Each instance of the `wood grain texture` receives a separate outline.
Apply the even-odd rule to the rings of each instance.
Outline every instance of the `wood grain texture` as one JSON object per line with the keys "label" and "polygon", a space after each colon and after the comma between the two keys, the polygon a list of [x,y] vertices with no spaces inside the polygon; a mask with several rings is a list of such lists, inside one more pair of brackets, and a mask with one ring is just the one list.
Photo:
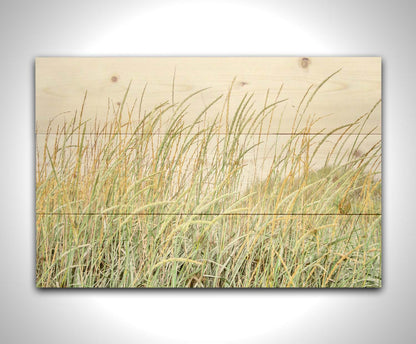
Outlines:
{"label": "wood grain texture", "polygon": [[[50,121],[54,117],[54,126],[72,118],[76,110],[80,112],[85,92],[88,92],[84,110],[84,119],[96,120],[100,123],[105,122],[107,116],[113,116],[117,113],[130,82],[131,86],[122,115],[127,118],[128,112],[142,95],[143,89],[147,84],[142,105],[142,111],[149,111],[165,101],[172,102],[172,86],[174,78],[174,93],[173,102],[179,102],[192,93],[202,89],[209,88],[194,97],[184,119],[185,123],[190,123],[198,113],[219,96],[224,95],[207,113],[207,121],[213,121],[222,108],[228,91],[234,78],[233,90],[229,105],[231,112],[235,111],[244,95],[253,93],[252,101],[257,108],[263,106],[268,92],[268,103],[272,103],[279,93],[278,100],[285,100],[276,109],[276,119],[271,124],[270,131],[287,133],[292,131],[292,123],[299,105],[308,88],[312,87],[311,91],[330,75],[340,69],[339,73],[330,80],[320,89],[307,109],[307,113],[322,116],[331,115],[316,125],[316,130],[327,132],[368,112],[381,99],[381,58],[369,57],[358,58],[350,57],[331,58],[315,57],[308,58],[298,57],[279,58],[273,57],[258,58],[242,57],[219,58],[37,58],[36,63],[36,114],[37,132],[44,133]],[[381,133],[381,107],[378,107],[366,125],[365,133],[375,128],[375,133]],[[138,105],[132,112],[133,120],[139,120]],[[217,123],[225,128],[225,117],[220,121],[217,117]],[[91,122],[87,128],[88,132],[94,132],[94,126]],[[166,131],[166,126],[162,125],[157,130]],[[278,117],[283,114],[283,120],[279,125]]]}
{"label": "wood grain texture", "polygon": [[[232,209],[234,203],[266,182],[276,188],[286,188],[286,178],[291,178],[291,187],[285,191],[289,195],[306,173],[322,173],[323,169],[340,168],[353,170],[362,168],[380,181],[381,165],[381,122],[379,98],[381,94],[381,62],[379,58],[39,58],[36,63],[37,179],[49,182],[46,176],[58,172],[67,174],[64,180],[50,185],[55,190],[61,182],[68,183],[70,175],[79,190],[59,192],[48,202],[37,201],[37,213],[65,213],[136,212],[141,207],[125,198],[123,192],[138,181],[133,176],[125,173],[119,190],[105,201],[111,187],[106,186],[100,191],[104,194],[92,202],[90,185],[111,165],[111,161],[103,165],[108,151],[113,152],[112,160],[123,161],[124,169],[132,169],[134,159],[141,161],[141,168],[134,171],[142,178],[164,172],[169,178],[170,187],[157,197],[137,202],[161,202],[159,206],[150,211],[171,213],[192,212],[192,202],[180,209],[166,206],[167,202],[173,202],[182,188],[200,173],[201,191],[209,198],[209,191],[229,177],[237,180],[238,195],[221,200],[220,210]],[[318,194],[304,194],[299,205],[285,204],[280,207],[273,207],[231,210],[238,213],[256,212],[261,213],[340,213],[339,202],[361,187],[353,176],[350,186],[343,185],[345,195],[340,195],[323,211],[312,206]],[[381,209],[381,197],[368,204],[364,192],[355,200],[353,213],[379,213]],[[263,107],[268,109],[259,120],[248,120],[246,127],[241,124],[253,114],[260,113]],[[190,98],[188,103],[181,104],[181,100],[204,87],[211,88]],[[224,96],[206,112],[200,112],[219,94]],[[160,178],[152,181],[152,188],[164,188]],[[316,119],[333,109],[333,116],[325,116],[311,124],[312,119]],[[338,72],[321,87],[322,81],[341,68]],[[215,196],[225,196],[229,190],[220,190]],[[166,104],[151,112],[152,108],[165,100]],[[132,78],[135,84],[124,99]],[[172,126],[172,119],[179,116],[181,121]],[[321,175],[320,184],[328,182],[325,175]],[[146,92],[141,94],[133,87],[144,89],[146,84]],[[196,125],[192,125],[199,114],[203,115]],[[82,101],[84,90],[88,90],[86,101]],[[202,213],[217,212],[212,207]],[[231,93],[230,81],[235,77]],[[204,128],[211,128],[210,137]],[[283,102],[271,106],[275,100]],[[163,161],[158,160],[163,150]],[[70,124],[76,113],[76,121]],[[238,167],[238,174],[232,171]]]}
{"label": "wood grain texture", "polygon": [[377,58],[293,58],[271,58],[40,58],[36,60],[36,268],[37,286],[62,288],[79,287],[222,288],[291,287],[312,288],[381,287],[381,139],[381,60]]}

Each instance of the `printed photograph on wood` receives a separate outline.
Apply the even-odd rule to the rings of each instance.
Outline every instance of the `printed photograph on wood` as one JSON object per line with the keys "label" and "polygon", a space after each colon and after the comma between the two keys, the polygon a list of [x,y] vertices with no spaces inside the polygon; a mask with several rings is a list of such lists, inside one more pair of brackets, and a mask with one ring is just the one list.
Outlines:
{"label": "printed photograph on wood", "polygon": [[378,288],[382,287],[381,154],[381,59],[377,57],[174,57],[134,58],[36,58],[35,152],[36,160],[36,286],[40,288]]}

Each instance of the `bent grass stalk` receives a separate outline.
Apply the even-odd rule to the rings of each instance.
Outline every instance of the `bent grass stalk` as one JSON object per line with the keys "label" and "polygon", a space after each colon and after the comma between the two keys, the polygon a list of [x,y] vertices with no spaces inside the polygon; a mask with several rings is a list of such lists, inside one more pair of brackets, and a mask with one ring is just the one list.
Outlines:
{"label": "bent grass stalk", "polygon": [[[278,105],[286,101],[279,99],[281,88],[271,104],[268,92],[262,109],[256,109],[252,94],[246,94],[233,113],[230,103],[232,85],[226,97],[220,95],[199,112],[191,123],[184,120],[194,97],[205,90],[197,91],[176,104],[173,90],[169,100],[144,113],[142,106],[145,88],[141,95],[137,119],[134,114],[135,102],[130,110],[126,105],[127,91],[121,105],[104,125],[95,120],[93,134],[87,134],[87,121],[83,121],[83,110],[52,133],[52,121],[37,149],[36,191],[37,229],[37,255],[36,274],[38,287],[271,287],[381,287],[381,183],[380,178],[381,140],[366,151],[361,150],[369,136],[364,134],[364,127],[378,103],[366,114],[323,135],[314,131],[314,126],[324,118],[307,117],[307,109],[316,93],[329,78],[314,89],[308,89],[297,110],[291,136],[285,138],[269,129]],[[205,114],[223,99],[222,109],[210,124]],[[315,168],[320,150],[334,139],[321,167]],[[127,121],[122,120],[123,111],[127,111]],[[221,124],[225,120],[225,133]]]}

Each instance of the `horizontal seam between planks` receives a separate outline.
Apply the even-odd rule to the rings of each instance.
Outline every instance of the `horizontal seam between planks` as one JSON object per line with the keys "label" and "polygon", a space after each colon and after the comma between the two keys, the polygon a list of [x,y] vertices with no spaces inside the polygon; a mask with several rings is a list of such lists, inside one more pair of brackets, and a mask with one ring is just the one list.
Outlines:
{"label": "horizontal seam between planks", "polygon": [[272,216],[276,215],[279,216],[381,216],[381,213],[350,213],[346,214],[334,213],[126,213],[105,213],[93,212],[85,213],[65,212],[61,213],[51,212],[36,212],[36,216],[37,215],[45,216],[50,215],[58,216],[56,215],[66,215],[89,216],[103,215],[120,216],[136,215],[149,216],[170,216],[174,215],[179,216],[189,216],[194,215],[201,216],[205,216],[209,215],[214,216],[218,216],[222,215],[231,216]]}
{"label": "horizontal seam between planks", "polygon": [[[233,136],[231,135],[260,136],[321,136],[381,136],[381,133],[346,133],[344,134],[338,133],[283,133],[215,133],[211,135],[225,135]],[[207,133],[97,133],[95,132],[89,133],[72,133],[72,135],[84,135],[97,136],[101,135],[105,136],[116,135],[127,135],[134,136],[132,135],[143,136],[164,136],[169,135],[176,136],[186,136],[207,135]],[[35,132],[35,135],[65,135],[62,133],[53,133]]]}

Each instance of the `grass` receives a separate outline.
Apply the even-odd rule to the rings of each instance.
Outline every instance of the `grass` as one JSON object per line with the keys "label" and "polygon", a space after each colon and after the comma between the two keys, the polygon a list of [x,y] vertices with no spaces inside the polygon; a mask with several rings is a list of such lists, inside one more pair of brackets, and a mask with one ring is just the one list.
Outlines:
{"label": "grass", "polygon": [[[187,109],[201,90],[174,104],[174,97],[146,112],[142,111],[143,94],[138,105],[128,108],[124,100],[104,124],[93,123],[93,135],[87,132],[88,121],[83,120],[83,110],[52,132],[53,121],[37,147],[36,190],[36,245],[37,253],[36,274],[38,287],[132,288],[218,288],[254,288],[277,287],[316,288],[381,288],[381,141],[363,150],[371,135],[364,135],[363,129],[374,109],[330,132],[316,132],[314,127],[324,119],[308,115],[308,105],[323,84],[308,90],[297,111],[291,135],[280,135],[270,129],[272,122],[283,120],[276,111],[280,92],[272,102],[268,92],[264,106],[257,108],[250,93],[243,97],[237,108],[231,109],[232,86],[228,94],[219,97],[195,115],[193,122],[186,122]],[[213,105],[224,104],[215,120],[210,122],[207,115]],[[329,145],[324,159],[318,154]],[[154,135],[162,129],[164,135]]]}

